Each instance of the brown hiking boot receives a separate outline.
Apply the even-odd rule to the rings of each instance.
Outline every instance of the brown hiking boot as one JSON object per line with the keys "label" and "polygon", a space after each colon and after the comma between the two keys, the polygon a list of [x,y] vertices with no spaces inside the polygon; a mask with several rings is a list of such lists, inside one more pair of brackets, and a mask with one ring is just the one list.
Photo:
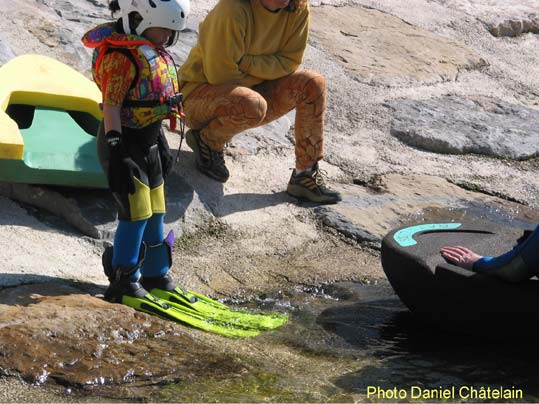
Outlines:
{"label": "brown hiking boot", "polygon": [[329,188],[326,186],[323,176],[327,174],[319,168],[318,163],[316,163],[313,167],[311,171],[307,171],[296,175],[296,171],[294,170],[288,184],[287,191],[288,194],[299,199],[307,200],[313,202],[323,204],[329,204],[336,203],[342,200],[340,193]]}
{"label": "brown hiking boot", "polygon": [[195,155],[196,164],[199,171],[213,179],[223,183],[227,181],[229,177],[229,172],[225,164],[224,157],[224,153],[221,151],[214,151],[206,144],[201,140],[199,131],[191,129],[186,134],[186,142],[193,151]]}

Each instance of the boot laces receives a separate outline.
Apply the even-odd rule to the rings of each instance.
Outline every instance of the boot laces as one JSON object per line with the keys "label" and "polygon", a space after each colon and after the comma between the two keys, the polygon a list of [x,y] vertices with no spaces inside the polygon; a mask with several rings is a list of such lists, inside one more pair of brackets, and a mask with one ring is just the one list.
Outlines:
{"label": "boot laces", "polygon": [[313,172],[312,176],[315,181],[316,185],[322,188],[326,187],[325,186],[325,181],[324,176],[327,176],[327,172],[325,170],[318,168]]}

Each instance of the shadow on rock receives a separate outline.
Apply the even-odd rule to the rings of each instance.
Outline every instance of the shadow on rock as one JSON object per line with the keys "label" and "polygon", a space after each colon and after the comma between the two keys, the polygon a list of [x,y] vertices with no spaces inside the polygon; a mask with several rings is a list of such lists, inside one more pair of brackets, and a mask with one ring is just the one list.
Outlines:
{"label": "shadow on rock", "polygon": [[516,386],[523,389],[527,395],[537,396],[539,392],[535,378],[534,364],[539,358],[539,349],[530,341],[515,341],[495,342],[471,336],[453,335],[443,332],[424,323],[405,308],[398,299],[394,298],[354,304],[350,306],[330,308],[321,313],[317,321],[326,331],[336,334],[348,343],[354,354],[363,359],[363,366],[360,370],[343,375],[336,380],[336,385],[351,393],[366,394],[368,386],[378,386],[383,389],[404,388],[415,385],[430,389],[437,389],[441,386],[459,386],[468,385],[506,387]]}
{"label": "shadow on rock", "polygon": [[104,294],[106,287],[92,283],[62,279],[50,276],[33,274],[24,274],[0,273],[0,305],[15,305],[26,306],[34,303],[40,299],[31,296],[36,294],[40,296],[59,296],[73,294],[86,294],[93,295]]}
{"label": "shadow on rock", "polygon": [[183,218],[187,209],[193,201],[194,197],[194,189],[185,179],[185,178],[176,171],[172,171],[168,177],[165,183],[166,206],[167,210],[165,217],[165,223],[175,223]]}
{"label": "shadow on rock", "polygon": [[[9,184],[5,183],[0,185],[0,194],[22,204],[30,214],[41,222],[58,229],[66,231],[73,231],[73,228],[86,236],[97,239],[110,238],[113,233],[116,219],[116,210],[112,196],[108,190],[103,190],[20,184]],[[19,220],[15,215],[14,220]]]}
{"label": "shadow on rock", "polygon": [[276,193],[268,194],[262,194],[242,193],[227,195],[223,197],[222,202],[216,212],[218,216],[222,217],[238,212],[248,211],[260,209],[288,202],[290,202],[290,198],[284,191]]}
{"label": "shadow on rock", "polygon": [[[109,190],[46,186],[36,186],[25,184],[0,184],[0,194],[18,202],[37,208],[36,210],[28,209],[29,213],[40,221],[58,229],[69,231],[71,226],[84,235],[96,239],[112,240],[117,224],[117,207]],[[166,192],[167,210],[166,221],[177,233],[181,234],[182,219],[194,198],[194,189],[184,179],[184,178],[175,171],[166,180]],[[17,224],[15,223],[1,223],[5,224]]]}
{"label": "shadow on rock", "polygon": [[109,303],[86,292],[88,285],[79,283],[65,284],[62,280],[56,283],[35,283],[0,290],[0,375],[19,375],[25,380],[34,384],[50,383],[96,394],[123,399],[146,397],[145,387],[201,377],[217,377],[245,372],[245,365],[224,355],[216,353],[199,339],[193,339],[183,326],[138,312],[127,306]]}
{"label": "shadow on rock", "polygon": [[[292,199],[284,192],[265,194],[243,193],[224,195],[224,188],[223,184],[204,175],[196,167],[193,152],[180,151],[181,166],[177,167],[175,171],[181,171],[184,176],[189,179],[183,186],[193,189],[200,199],[203,205],[214,215],[218,217],[223,217],[238,212],[255,210],[288,202]],[[167,190],[167,199],[176,201],[180,199]]]}
{"label": "shadow on rock", "polygon": [[[182,186],[189,190],[191,194],[196,193],[201,202],[206,209],[213,213],[218,207],[224,195],[223,188],[223,184],[210,178],[199,172],[196,166],[193,152],[187,152],[182,150],[179,154],[180,163],[176,165],[172,174],[177,174],[181,172],[182,182],[177,184],[171,183],[167,188],[167,199],[168,203],[175,203],[178,198],[177,192],[181,192]],[[193,201],[193,195],[190,201]],[[183,180],[185,177],[187,181]]]}
{"label": "shadow on rock", "polygon": [[[75,221],[69,222],[86,235],[96,238],[100,238],[111,239],[117,226],[117,209],[111,193],[107,190],[98,190],[68,189],[63,188],[60,192],[66,199],[75,201],[79,209],[77,210],[78,216]],[[194,190],[177,171],[172,171],[165,181],[166,206],[167,210],[165,217],[166,224],[172,224],[176,223],[182,219],[187,209],[193,200]],[[78,225],[79,222],[87,223],[86,227]],[[173,228],[176,232],[180,233],[179,229]],[[92,230],[86,230],[87,227]]]}
{"label": "shadow on rock", "polygon": [[[27,211],[41,222],[53,228],[70,232],[74,229],[86,236],[100,240],[112,240],[117,226],[117,208],[110,191],[102,189],[89,189],[49,186],[37,186],[25,184],[13,184],[1,183],[0,194],[25,205]],[[180,151],[180,162],[165,180],[166,208],[165,222],[178,236],[183,233],[187,215],[190,222],[203,222],[213,216],[224,216],[240,211],[254,210],[290,201],[285,192],[270,194],[240,194],[224,195],[223,184],[205,176],[196,169],[192,152]],[[17,218],[7,217],[1,224],[20,224],[11,221]]]}

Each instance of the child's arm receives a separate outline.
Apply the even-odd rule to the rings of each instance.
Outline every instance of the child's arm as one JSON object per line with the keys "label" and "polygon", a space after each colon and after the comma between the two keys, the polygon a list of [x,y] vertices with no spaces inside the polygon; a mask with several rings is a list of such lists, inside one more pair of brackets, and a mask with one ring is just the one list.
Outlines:
{"label": "child's arm", "polygon": [[121,193],[126,192],[132,194],[136,192],[135,184],[133,178],[134,174],[133,169],[134,164],[127,152],[126,148],[122,141],[121,134],[122,128],[120,114],[121,107],[108,104],[104,104],[103,107],[105,137],[109,150],[109,157],[107,173],[109,186],[112,192],[117,192]]}
{"label": "child's arm", "polygon": [[131,159],[122,140],[121,106],[129,89],[129,86],[136,74],[136,70],[129,58],[118,52],[112,52],[104,57],[103,61],[100,66],[102,79],[103,107],[103,120],[105,137],[108,147],[109,156],[107,172],[109,187],[113,192],[134,194],[136,190],[133,178],[133,167],[134,163]]}
{"label": "child's arm", "polygon": [[122,132],[121,123],[120,113],[121,107],[119,106],[115,106],[107,104],[103,104],[103,108],[104,124],[105,134],[112,130],[116,131],[120,133]]}
{"label": "child's arm", "polygon": [[122,104],[137,73],[135,67],[129,58],[120,52],[111,52],[106,54],[101,63],[99,69],[99,73],[102,78],[101,82],[104,122],[105,134],[113,130],[122,133],[120,113]]}

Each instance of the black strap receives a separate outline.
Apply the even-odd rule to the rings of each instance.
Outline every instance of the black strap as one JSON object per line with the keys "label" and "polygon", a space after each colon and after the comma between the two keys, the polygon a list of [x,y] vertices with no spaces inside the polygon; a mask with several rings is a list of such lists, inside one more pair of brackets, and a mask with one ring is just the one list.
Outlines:
{"label": "black strap", "polygon": [[147,107],[151,108],[161,104],[159,100],[124,100],[122,104],[122,107],[140,107],[138,108]]}
{"label": "black strap", "polygon": [[144,241],[141,245],[139,253],[139,257],[138,261],[134,266],[130,268],[126,266],[120,265],[116,266],[117,270],[116,274],[116,280],[119,280],[120,278],[129,277],[136,273],[141,267],[144,262],[146,255],[147,247]]}
{"label": "black strap", "polygon": [[176,94],[176,95],[159,100],[124,100],[122,106],[125,107],[150,107],[150,108],[165,104],[172,106],[180,105],[183,100],[183,94],[181,93]]}

